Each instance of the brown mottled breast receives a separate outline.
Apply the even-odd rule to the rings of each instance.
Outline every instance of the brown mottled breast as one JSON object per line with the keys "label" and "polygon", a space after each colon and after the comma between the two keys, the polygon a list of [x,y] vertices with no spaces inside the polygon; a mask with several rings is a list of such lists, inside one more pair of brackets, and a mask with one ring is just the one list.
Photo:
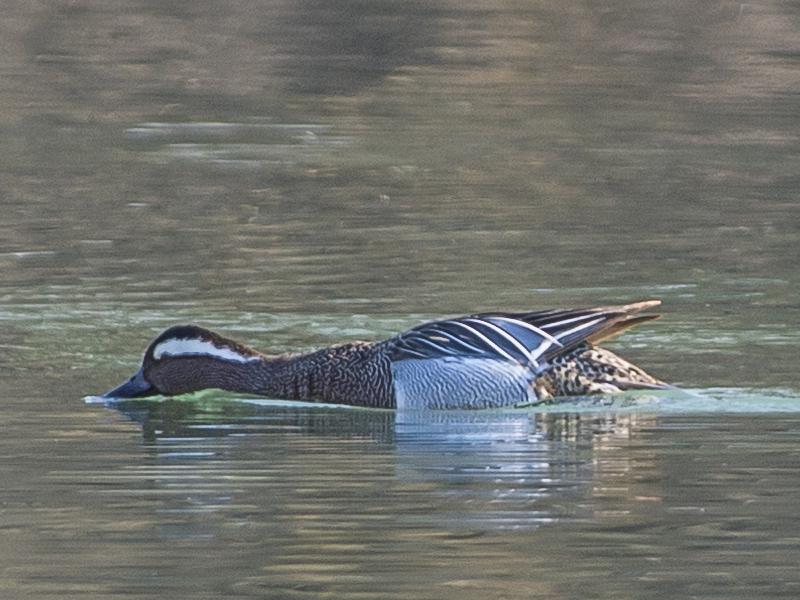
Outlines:
{"label": "brown mottled breast", "polygon": [[385,408],[395,408],[395,401],[389,359],[371,343],[356,342],[335,346],[307,354],[295,360],[292,369],[297,377],[295,384],[306,388],[296,395],[329,403]]}

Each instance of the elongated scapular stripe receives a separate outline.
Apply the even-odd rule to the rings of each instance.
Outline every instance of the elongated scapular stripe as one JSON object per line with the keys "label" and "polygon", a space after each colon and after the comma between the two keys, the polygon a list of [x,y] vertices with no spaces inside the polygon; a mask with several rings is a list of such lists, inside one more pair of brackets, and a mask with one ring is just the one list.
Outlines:
{"label": "elongated scapular stripe", "polygon": [[177,357],[184,356],[193,356],[202,355],[221,359],[231,361],[243,363],[259,361],[260,357],[254,357],[244,356],[228,348],[220,348],[207,341],[195,339],[171,339],[163,342],[156,347],[153,352],[153,356],[157,361],[166,355]]}
{"label": "elongated scapular stripe", "polygon": [[566,338],[592,326],[603,321],[604,317],[600,316],[590,321],[586,322],[571,329],[561,332],[556,335],[556,338],[561,339]]}

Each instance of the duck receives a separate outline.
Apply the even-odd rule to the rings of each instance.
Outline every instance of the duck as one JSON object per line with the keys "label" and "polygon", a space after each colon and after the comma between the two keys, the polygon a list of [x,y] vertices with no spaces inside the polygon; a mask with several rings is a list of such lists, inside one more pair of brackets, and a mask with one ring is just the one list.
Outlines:
{"label": "duck", "polygon": [[556,309],[527,312],[490,312],[426,322],[383,341],[346,343],[298,354],[268,355],[198,325],[177,325],[163,331],[146,349],[140,369],[126,382],[101,396],[106,400],[155,396],[175,396],[212,388],[278,399],[389,409],[484,409],[555,402],[556,398],[614,393],[630,390],[664,390],[672,387],[598,344],[638,325],[659,318],[660,314],[637,314],[660,304],[658,299],[628,304],[580,309]]}

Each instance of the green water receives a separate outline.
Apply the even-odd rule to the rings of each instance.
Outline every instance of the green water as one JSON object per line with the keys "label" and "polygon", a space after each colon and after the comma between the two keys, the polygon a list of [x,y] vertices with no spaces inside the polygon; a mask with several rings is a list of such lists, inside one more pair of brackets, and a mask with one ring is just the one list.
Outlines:
{"label": "green water", "polygon": [[[11,3],[0,20],[0,402],[0,596],[12,598],[653,598],[780,598],[800,595],[799,475],[800,205],[797,200],[800,115],[797,110],[797,8],[786,3],[714,4],[626,1],[608,4],[319,1],[104,3],[85,1],[66,3]],[[269,353],[297,351],[355,339],[379,340],[428,319],[488,310],[527,310],[630,302],[660,298],[665,317],[629,332],[608,346],[682,392],[585,399],[552,407],[480,412],[416,413],[299,405],[209,391],[178,399],[105,405],[91,400],[133,374],[149,341],[167,326],[194,321]]]}

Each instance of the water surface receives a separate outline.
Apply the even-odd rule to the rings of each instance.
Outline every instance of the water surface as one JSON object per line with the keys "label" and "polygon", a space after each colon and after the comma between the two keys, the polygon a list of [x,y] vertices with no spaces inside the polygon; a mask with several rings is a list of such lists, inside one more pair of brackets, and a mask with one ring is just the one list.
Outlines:
{"label": "water surface", "polygon": [[[0,596],[14,598],[527,598],[780,598],[800,595],[798,414],[800,208],[798,203],[797,6],[785,3],[621,2],[598,6],[547,2],[344,1],[96,3],[13,3],[0,19],[0,397]],[[133,374],[149,341],[170,324],[203,324],[267,352],[292,352],[354,339],[379,340],[430,318],[489,310],[527,310],[627,302],[661,298],[665,318],[629,332],[608,346],[686,393],[584,400],[547,408],[441,414],[315,407],[209,392],[178,399],[105,405],[83,402]]]}

